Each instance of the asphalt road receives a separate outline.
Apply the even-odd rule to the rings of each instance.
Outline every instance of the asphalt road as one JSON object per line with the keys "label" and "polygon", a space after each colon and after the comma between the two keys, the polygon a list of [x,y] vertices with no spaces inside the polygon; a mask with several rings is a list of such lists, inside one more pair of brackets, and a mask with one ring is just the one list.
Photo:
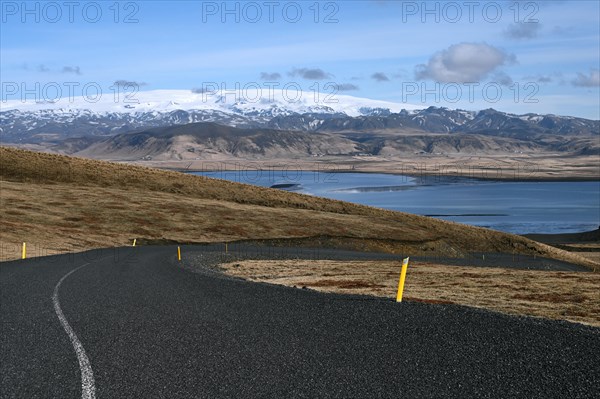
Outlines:
{"label": "asphalt road", "polygon": [[568,323],[505,315],[453,305],[432,305],[362,297],[342,296],[241,281],[212,272],[209,265],[217,262],[222,255],[203,247],[183,247],[183,260],[200,259],[207,264],[206,272],[192,273],[177,262],[175,247],[134,247],[0,263],[0,398],[440,398],[587,398],[600,397],[600,329]]}

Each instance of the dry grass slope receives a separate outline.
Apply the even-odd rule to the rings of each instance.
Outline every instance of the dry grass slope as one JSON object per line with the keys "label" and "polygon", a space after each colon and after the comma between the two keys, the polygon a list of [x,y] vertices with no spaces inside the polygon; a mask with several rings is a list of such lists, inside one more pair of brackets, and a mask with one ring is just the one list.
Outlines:
{"label": "dry grass slope", "polygon": [[29,242],[32,249],[40,253],[50,253],[129,244],[133,238],[168,239],[183,242],[207,242],[270,238],[331,237],[337,245],[395,252],[401,248],[404,253],[458,256],[472,251],[485,252],[511,252],[550,257],[598,269],[600,265],[592,260],[514,235],[399,212],[395,212],[338,201],[156,169],[0,147],[0,194],[1,259],[15,258],[18,254],[16,247],[23,241]]}

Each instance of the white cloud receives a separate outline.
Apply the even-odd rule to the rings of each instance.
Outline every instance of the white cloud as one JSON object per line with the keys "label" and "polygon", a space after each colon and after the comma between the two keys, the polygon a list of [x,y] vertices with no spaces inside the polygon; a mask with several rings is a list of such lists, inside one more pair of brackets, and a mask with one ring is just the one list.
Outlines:
{"label": "white cloud", "polygon": [[389,77],[384,73],[382,72],[377,72],[373,74],[370,77],[378,82],[390,81]]}
{"label": "white cloud", "polygon": [[337,84],[336,87],[338,91],[352,91],[359,90],[359,87],[353,84],[349,83],[343,83],[341,84]]}
{"label": "white cloud", "polygon": [[261,72],[260,76],[261,80],[270,81],[276,81],[280,79],[281,79],[281,74],[277,72],[270,73],[268,72]]}
{"label": "white cloud", "polygon": [[327,72],[326,72],[319,68],[296,68],[289,72],[289,76],[299,76],[304,79],[309,80],[320,80],[329,79],[333,77],[333,75]]}
{"label": "white cloud", "polygon": [[456,83],[479,82],[500,66],[512,63],[516,60],[514,55],[508,54],[502,50],[485,43],[462,43],[453,45],[446,49],[436,53],[430,58],[427,64],[421,64],[416,66],[416,78],[420,80],[429,79],[444,83]]}
{"label": "white cloud", "polygon": [[62,69],[62,73],[68,73],[72,74],[81,75],[81,70],[79,66],[64,66]]}
{"label": "white cloud", "polygon": [[540,23],[535,23],[517,22],[519,23],[514,23],[508,26],[504,33],[505,36],[512,39],[532,39],[537,37],[540,27]]}
{"label": "white cloud", "polygon": [[144,86],[148,85],[147,84],[146,82],[140,82],[129,80],[119,79],[121,80],[116,80],[113,84],[113,85],[123,87],[134,88],[138,88]]}
{"label": "white cloud", "polygon": [[512,85],[514,83],[512,78],[504,72],[501,71],[496,73],[492,76],[492,80],[497,83],[501,85],[508,86]]}
{"label": "white cloud", "polygon": [[582,73],[578,73],[577,78],[572,81],[573,86],[586,87],[600,87],[600,69],[592,69],[589,74]]}

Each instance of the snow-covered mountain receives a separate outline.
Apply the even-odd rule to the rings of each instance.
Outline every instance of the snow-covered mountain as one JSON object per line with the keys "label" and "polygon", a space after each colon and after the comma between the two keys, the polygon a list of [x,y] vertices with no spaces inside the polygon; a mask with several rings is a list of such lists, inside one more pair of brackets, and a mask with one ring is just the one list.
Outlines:
{"label": "snow-covered mountain", "polygon": [[[200,122],[214,122],[237,127],[252,127],[267,126],[272,119],[308,114],[320,115],[322,119],[334,116],[347,117],[414,110],[417,106],[339,95],[331,96],[321,93],[266,89],[258,90],[223,91],[200,93],[183,90],[162,90],[148,91],[115,97],[114,93],[104,94],[99,98],[83,97],[62,98],[56,101],[12,100],[1,102],[0,129],[4,141],[18,141],[26,137],[42,135],[58,135],[62,137],[72,137],[80,135],[109,135],[141,128]],[[318,127],[319,122],[312,121],[312,128]]]}
{"label": "snow-covered mountain", "polygon": [[240,115],[258,116],[262,115],[270,117],[295,113],[343,113],[349,116],[358,116],[375,109],[386,109],[392,112],[399,112],[403,109],[412,110],[419,108],[418,106],[355,97],[344,95],[332,95],[324,93],[269,89],[256,89],[208,92],[202,93],[184,90],[158,90],[133,93],[121,93],[118,97],[113,93],[104,93],[99,98],[82,96],[69,98],[61,98],[55,101],[9,100],[2,103],[2,111],[16,110],[31,112],[46,110],[52,110],[56,112],[70,113],[87,110],[99,113],[122,113],[133,114],[158,112],[166,113],[178,110],[193,111],[218,111]]}
{"label": "snow-covered mountain", "polygon": [[112,93],[96,98],[77,97],[48,102],[11,100],[0,103],[0,141],[16,143],[59,141],[67,138],[109,136],[143,129],[202,122],[211,122],[241,128],[265,128],[283,130],[338,132],[365,132],[389,129],[407,129],[433,133],[473,133],[521,138],[539,134],[584,135],[599,135],[600,122],[579,118],[529,114],[516,115],[499,112],[492,109],[480,111],[451,110],[446,108],[432,107],[420,110],[416,106],[341,95],[330,96],[322,93],[270,90],[266,89],[203,93],[181,90],[161,90],[140,92],[127,97],[122,93],[118,99]]}

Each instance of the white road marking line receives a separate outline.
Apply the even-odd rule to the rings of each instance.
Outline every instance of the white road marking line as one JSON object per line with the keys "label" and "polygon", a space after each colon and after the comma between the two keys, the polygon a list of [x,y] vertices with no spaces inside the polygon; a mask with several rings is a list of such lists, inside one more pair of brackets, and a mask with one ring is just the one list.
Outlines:
{"label": "white road marking line", "polygon": [[70,339],[76,353],[78,359],[81,372],[82,388],[82,399],[95,399],[96,395],[95,382],[91,364],[82,345],[74,331],[63,314],[58,297],[58,293],[60,286],[65,279],[73,273],[82,268],[90,264],[91,263],[87,263],[74,269],[62,277],[55,287],[52,299],[53,300],[54,308],[59,320]]}

